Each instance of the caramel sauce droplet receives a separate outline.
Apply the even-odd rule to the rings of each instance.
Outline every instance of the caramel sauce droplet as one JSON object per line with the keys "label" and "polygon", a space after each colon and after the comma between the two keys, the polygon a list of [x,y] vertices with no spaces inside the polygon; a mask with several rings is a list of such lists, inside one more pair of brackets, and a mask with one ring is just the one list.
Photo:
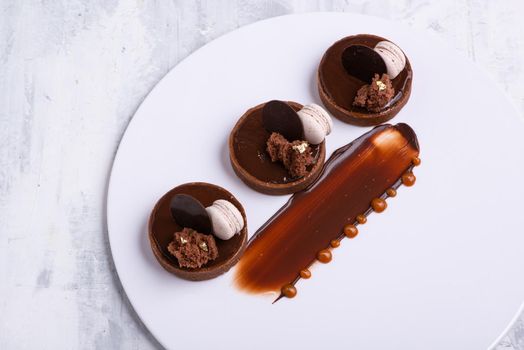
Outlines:
{"label": "caramel sauce droplet", "polygon": [[376,198],[372,200],[371,205],[371,206],[374,211],[374,212],[379,213],[383,212],[387,207],[387,204],[385,200],[381,198]]}
{"label": "caramel sauce droplet", "polygon": [[329,263],[332,259],[332,254],[330,250],[328,249],[323,249],[317,253],[317,260],[322,263]]}
{"label": "caramel sauce droplet", "polygon": [[296,296],[297,292],[297,290],[295,286],[291,284],[286,284],[288,285],[284,285],[281,289],[281,292],[284,296],[288,298],[292,298]]}
{"label": "caramel sauce droplet", "polygon": [[394,197],[398,194],[397,193],[396,189],[392,188],[389,188],[386,192],[386,194],[390,197]]}
{"label": "caramel sauce droplet", "polygon": [[344,227],[344,232],[345,236],[349,238],[353,238],[357,236],[358,235],[358,231],[357,227],[351,224],[346,224]]}
{"label": "caramel sauce droplet", "polygon": [[330,243],[331,247],[336,248],[340,246],[340,241],[336,239],[332,240]]}
{"label": "caramel sauce droplet", "polygon": [[406,172],[408,173],[403,174],[401,180],[404,185],[409,187],[414,185],[416,181],[416,179],[415,175],[411,172]]}
{"label": "caramel sauce droplet", "polygon": [[359,214],[361,215],[357,215],[356,219],[359,224],[365,224],[367,221],[367,219],[365,215]]}
{"label": "caramel sauce droplet", "polygon": [[415,166],[419,166],[421,163],[421,159],[417,157],[415,157],[414,159],[413,157],[412,164]]}
{"label": "caramel sauce droplet", "polygon": [[311,273],[309,269],[302,269],[300,272],[300,277],[304,279],[309,279],[311,277]]}

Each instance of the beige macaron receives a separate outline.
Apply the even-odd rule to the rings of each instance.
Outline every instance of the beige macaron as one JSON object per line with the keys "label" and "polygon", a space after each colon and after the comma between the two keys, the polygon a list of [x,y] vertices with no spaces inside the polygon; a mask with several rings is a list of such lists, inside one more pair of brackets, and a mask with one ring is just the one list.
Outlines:
{"label": "beige macaron", "polygon": [[305,140],[314,145],[317,145],[323,142],[326,136],[330,134],[333,126],[333,123],[331,118],[327,111],[320,106],[312,103],[304,106],[297,113],[299,116],[303,126]]}
{"label": "beige macaron", "polygon": [[390,79],[394,79],[404,68],[406,64],[406,58],[404,54],[400,48],[391,42],[387,41],[380,41],[375,45],[374,50],[376,52],[380,55],[385,63],[387,69],[387,73]]}
{"label": "beige macaron", "polygon": [[212,222],[213,232],[215,236],[223,240],[227,240],[231,238],[242,230],[244,226],[244,220],[239,210],[230,202],[226,200],[220,199],[215,201],[214,201],[212,205],[206,208],[206,210]]}

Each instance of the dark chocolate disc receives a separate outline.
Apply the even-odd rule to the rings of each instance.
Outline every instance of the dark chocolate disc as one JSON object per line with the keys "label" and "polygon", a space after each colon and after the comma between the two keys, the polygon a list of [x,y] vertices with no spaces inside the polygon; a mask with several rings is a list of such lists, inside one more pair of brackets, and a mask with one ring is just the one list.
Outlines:
{"label": "dark chocolate disc", "polygon": [[302,123],[296,111],[291,106],[284,102],[276,100],[272,100],[265,104],[262,111],[263,123],[266,130],[270,132],[276,132],[281,134],[290,142],[303,139],[303,135],[304,133]]}
{"label": "dark chocolate disc", "polygon": [[371,48],[361,45],[349,45],[342,53],[342,64],[347,72],[349,74],[369,84],[376,73],[380,75],[387,72],[387,67],[381,56]]}
{"label": "dark chocolate disc", "polygon": [[176,194],[171,200],[170,205],[170,209],[172,217],[179,226],[195,229],[198,233],[212,234],[212,225],[208,214],[204,206],[196,199],[190,195],[182,194]]}

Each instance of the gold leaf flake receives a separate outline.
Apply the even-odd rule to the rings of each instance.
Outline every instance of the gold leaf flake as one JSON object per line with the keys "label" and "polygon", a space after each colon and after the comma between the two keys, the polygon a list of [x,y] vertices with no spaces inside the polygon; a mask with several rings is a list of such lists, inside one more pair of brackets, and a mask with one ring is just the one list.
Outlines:
{"label": "gold leaf flake", "polygon": [[297,151],[302,154],[303,153],[305,152],[308,146],[308,143],[306,142],[304,142],[300,144],[292,147],[295,151]]}
{"label": "gold leaf flake", "polygon": [[376,83],[379,88],[379,91],[382,91],[386,89],[386,86],[382,81],[378,80],[377,79]]}
{"label": "gold leaf flake", "polygon": [[207,245],[206,242],[200,242],[199,245],[200,249],[201,249],[206,252],[208,252],[208,250],[209,250]]}

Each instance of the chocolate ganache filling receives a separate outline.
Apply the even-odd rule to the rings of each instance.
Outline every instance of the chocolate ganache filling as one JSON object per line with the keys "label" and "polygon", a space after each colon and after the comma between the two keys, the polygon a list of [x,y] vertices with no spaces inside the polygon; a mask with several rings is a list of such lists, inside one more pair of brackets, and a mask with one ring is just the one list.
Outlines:
{"label": "chocolate ganache filling", "polygon": [[336,248],[344,237],[353,238],[358,234],[357,225],[366,223],[368,214],[374,211],[378,213],[383,211],[387,208],[386,198],[396,196],[397,188],[402,184],[410,187],[416,181],[411,169],[420,163],[417,137],[411,127],[402,123],[394,126],[386,124],[376,127],[349,144],[335,151],[326,163],[323,171],[319,178],[305,190],[294,194],[284,206],[260,228],[250,241],[245,253],[237,266],[236,275],[236,284],[243,290],[254,293],[274,292],[287,297],[294,297],[297,293],[295,283],[301,278],[308,278],[312,275],[308,269],[313,262],[328,263],[332,258],[332,249]]}

